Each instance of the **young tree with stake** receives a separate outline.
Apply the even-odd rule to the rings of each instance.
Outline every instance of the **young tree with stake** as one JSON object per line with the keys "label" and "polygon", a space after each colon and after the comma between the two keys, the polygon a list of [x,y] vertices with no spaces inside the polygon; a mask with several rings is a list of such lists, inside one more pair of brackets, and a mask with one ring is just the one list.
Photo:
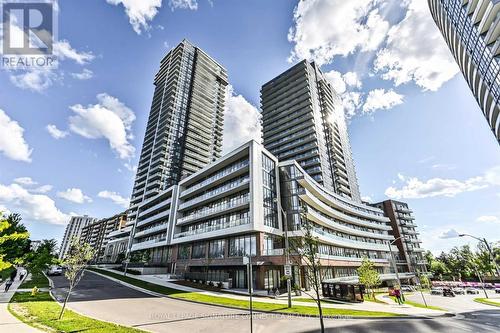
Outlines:
{"label": "young tree with stake", "polygon": [[69,282],[69,288],[62,308],[58,319],[60,320],[63,316],[66,305],[70,297],[71,293],[76,286],[84,275],[84,271],[88,264],[91,259],[93,258],[95,251],[88,243],[80,243],[79,238],[74,238],[71,240],[70,247],[68,253],[63,261],[63,265],[66,267],[65,276]]}

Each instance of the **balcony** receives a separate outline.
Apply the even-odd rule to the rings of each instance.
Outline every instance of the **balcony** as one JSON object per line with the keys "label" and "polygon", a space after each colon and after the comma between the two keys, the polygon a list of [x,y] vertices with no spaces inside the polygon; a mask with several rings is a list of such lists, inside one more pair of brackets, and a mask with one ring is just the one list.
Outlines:
{"label": "balcony", "polygon": [[185,224],[189,222],[193,222],[199,219],[206,218],[213,215],[223,212],[227,210],[232,209],[239,207],[242,207],[249,204],[249,197],[248,195],[242,198],[230,201],[212,208],[205,208],[193,214],[188,215],[177,219],[177,225]]}
{"label": "balcony", "polygon": [[237,190],[238,190],[244,186],[249,184],[249,178],[238,181],[230,183],[223,187],[219,188],[209,191],[202,195],[193,199],[187,201],[183,203],[179,206],[179,211],[189,207],[203,202],[209,199],[215,199],[220,196],[227,195]]}
{"label": "balcony", "polygon": [[171,202],[171,197],[170,199],[163,201],[151,207],[139,212],[138,217],[144,216],[145,215],[165,206],[169,205]]}
{"label": "balcony", "polygon": [[174,234],[174,239],[196,235],[204,234],[215,231],[220,230],[227,229],[239,226],[249,224],[251,219],[247,218],[243,218],[245,219],[231,220],[233,221],[227,221],[221,224],[216,225],[205,228],[196,229],[182,232]]}
{"label": "balcony", "polygon": [[351,248],[372,250],[379,251],[388,251],[388,248],[386,244],[365,242],[353,240],[335,235],[313,227],[313,234],[315,234],[322,240],[333,245],[337,245],[343,247]]}
{"label": "balcony", "polygon": [[170,212],[170,210],[165,210],[167,211],[162,212],[145,219],[141,220],[136,223],[136,227],[138,227],[146,225],[156,221],[162,218],[169,216]]}
{"label": "balcony", "polygon": [[131,248],[131,252],[150,248],[155,247],[166,246],[167,242],[166,238],[160,238],[152,240],[151,240],[138,243],[134,243]]}
{"label": "balcony", "polygon": [[112,238],[126,235],[126,234],[130,233],[130,232],[132,228],[133,227],[129,226],[118,230],[112,231],[114,232],[109,233],[108,238]]}
{"label": "balcony", "polygon": [[134,238],[138,238],[143,236],[152,234],[158,232],[162,231],[166,231],[168,228],[168,223],[166,223],[150,228],[137,232],[134,234]]}

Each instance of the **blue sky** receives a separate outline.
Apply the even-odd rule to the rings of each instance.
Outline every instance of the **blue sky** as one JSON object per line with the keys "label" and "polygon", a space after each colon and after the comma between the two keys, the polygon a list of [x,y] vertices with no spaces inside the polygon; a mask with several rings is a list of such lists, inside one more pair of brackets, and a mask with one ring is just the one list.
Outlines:
{"label": "blue sky", "polygon": [[261,85],[303,58],[317,61],[341,95],[348,120],[353,152],[362,195],[376,202],[390,197],[409,202],[422,233],[423,246],[437,252],[471,241],[451,237],[456,232],[466,232],[500,241],[500,149],[425,6],[426,1],[364,0],[269,1],[219,0],[88,0],[59,2],[59,42],[55,50],[60,60],[59,69],[49,71],[0,71],[0,207],[22,213],[33,238],[61,238],[69,215],[80,213],[105,218],[125,208],[130,194],[153,91],[153,78],[163,54],[186,37],[228,68],[231,87],[225,124],[225,151],[253,137],[259,127],[259,90]]}

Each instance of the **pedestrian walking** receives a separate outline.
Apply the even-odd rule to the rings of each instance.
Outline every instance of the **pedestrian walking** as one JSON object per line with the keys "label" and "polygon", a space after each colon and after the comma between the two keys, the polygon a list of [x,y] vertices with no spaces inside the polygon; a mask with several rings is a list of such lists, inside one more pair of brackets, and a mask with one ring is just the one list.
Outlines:
{"label": "pedestrian walking", "polygon": [[394,292],[394,294],[396,298],[397,303],[400,305],[404,304],[403,303],[401,297],[401,293],[400,289],[395,289]]}
{"label": "pedestrian walking", "polygon": [[14,281],[17,275],[17,268],[16,268],[11,272],[10,276],[10,280]]}
{"label": "pedestrian walking", "polygon": [[13,280],[9,279],[8,279],[5,284],[5,292],[9,292],[8,291],[10,288],[13,282]]}

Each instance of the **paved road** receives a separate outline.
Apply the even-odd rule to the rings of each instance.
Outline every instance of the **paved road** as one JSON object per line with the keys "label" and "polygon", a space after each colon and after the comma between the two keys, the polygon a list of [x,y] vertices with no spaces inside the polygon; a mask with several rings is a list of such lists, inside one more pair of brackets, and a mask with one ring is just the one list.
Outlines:
{"label": "paved road", "polygon": [[[88,272],[81,281],[75,292],[75,297],[70,300],[70,308],[88,316],[154,332],[249,332],[249,319],[247,311],[222,308],[151,296],[127,287],[92,273]],[[325,322],[328,332],[356,333],[389,332],[444,332],[448,333],[467,332],[498,332],[497,327],[478,323],[477,316],[484,316],[485,312],[479,312],[458,318],[391,320],[373,320],[327,319]],[[258,314],[254,321],[254,332],[317,332],[319,325],[318,318],[302,318],[264,314]],[[63,277],[54,277],[55,293],[58,299],[64,299],[67,283]],[[500,325],[499,317],[495,324]]]}

